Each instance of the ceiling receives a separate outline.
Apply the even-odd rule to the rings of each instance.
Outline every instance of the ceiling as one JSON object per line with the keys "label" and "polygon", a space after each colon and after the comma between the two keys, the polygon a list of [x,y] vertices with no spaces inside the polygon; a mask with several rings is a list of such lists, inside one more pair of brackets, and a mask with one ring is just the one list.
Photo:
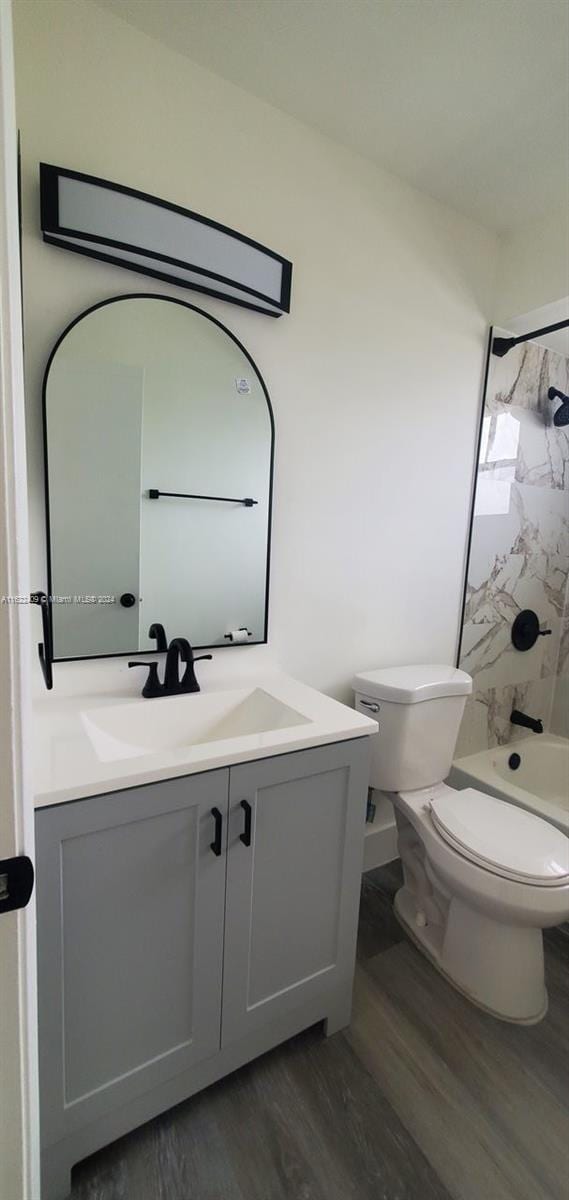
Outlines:
{"label": "ceiling", "polygon": [[503,233],[559,207],[569,195],[569,5],[567,0],[94,0],[156,39],[361,153],[418,188],[486,226]]}

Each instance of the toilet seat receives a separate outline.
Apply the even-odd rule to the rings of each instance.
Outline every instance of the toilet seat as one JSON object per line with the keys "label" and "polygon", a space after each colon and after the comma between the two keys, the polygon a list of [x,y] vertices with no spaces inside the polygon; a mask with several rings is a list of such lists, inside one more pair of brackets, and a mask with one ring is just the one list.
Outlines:
{"label": "toilet seat", "polygon": [[547,887],[567,885],[569,881],[569,839],[555,827],[531,813],[470,787],[462,791],[429,798],[430,818],[441,837],[459,854],[496,875],[519,882]]}

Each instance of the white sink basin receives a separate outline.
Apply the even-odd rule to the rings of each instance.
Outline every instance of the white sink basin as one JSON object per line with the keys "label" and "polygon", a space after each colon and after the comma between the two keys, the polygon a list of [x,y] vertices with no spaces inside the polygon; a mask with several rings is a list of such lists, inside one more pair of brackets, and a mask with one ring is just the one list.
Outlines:
{"label": "white sink basin", "polygon": [[376,721],[279,672],[261,675],[241,677],[236,687],[231,678],[220,673],[208,689],[193,695],[144,699],[127,691],[122,696],[71,690],[68,695],[41,697],[36,703],[36,735],[34,742],[35,807],[79,799],[253,761],[376,733]]}
{"label": "white sink basin", "polygon": [[82,711],[81,721],[99,761],[110,762],[192,747],[311,724],[311,719],[259,687],[246,689],[194,694],[148,700],[135,700],[120,704]]}

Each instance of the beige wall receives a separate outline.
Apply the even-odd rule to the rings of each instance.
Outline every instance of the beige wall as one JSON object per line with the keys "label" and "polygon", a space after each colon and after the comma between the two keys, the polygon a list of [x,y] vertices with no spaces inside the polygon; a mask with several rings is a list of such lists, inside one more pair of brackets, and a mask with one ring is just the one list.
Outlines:
{"label": "beige wall", "polygon": [[[494,318],[496,324],[504,324],[510,329],[509,319],[551,305],[569,296],[569,208],[566,202],[553,208],[545,217],[519,228],[503,240],[499,253]],[[560,315],[551,317],[551,321],[563,319],[568,311],[566,306]],[[544,324],[549,323],[546,316]]]}
{"label": "beige wall", "polygon": [[[225,322],[249,348],[267,382],[275,411],[277,439],[270,624],[271,642],[286,670],[325,689],[347,697],[353,670],[396,662],[452,660],[455,654],[486,329],[491,317],[496,238],[309,128],[174,53],[86,0],[15,0],[18,108],[22,145],[27,390],[34,586],[44,583],[40,397],[42,372],[53,340],[76,312],[108,295],[147,289],[193,299]],[[283,253],[294,262],[292,314],[276,321],[44,245],[39,232],[38,163],[42,159],[128,184],[213,217]],[[111,683],[123,665],[110,661],[102,667]]]}

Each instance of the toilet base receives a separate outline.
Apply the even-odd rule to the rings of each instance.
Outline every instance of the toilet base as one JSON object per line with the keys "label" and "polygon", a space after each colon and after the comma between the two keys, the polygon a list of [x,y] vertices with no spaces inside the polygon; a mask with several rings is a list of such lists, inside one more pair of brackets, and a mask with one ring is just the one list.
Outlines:
{"label": "toilet base", "polygon": [[544,981],[542,930],[500,924],[475,911],[458,898],[451,899],[445,924],[419,924],[417,903],[411,891],[405,886],[396,893],[394,904],[395,915],[410,938],[449,983],[479,1008],[498,1019],[521,1025],[537,1024],[545,1015],[549,1006]]}

